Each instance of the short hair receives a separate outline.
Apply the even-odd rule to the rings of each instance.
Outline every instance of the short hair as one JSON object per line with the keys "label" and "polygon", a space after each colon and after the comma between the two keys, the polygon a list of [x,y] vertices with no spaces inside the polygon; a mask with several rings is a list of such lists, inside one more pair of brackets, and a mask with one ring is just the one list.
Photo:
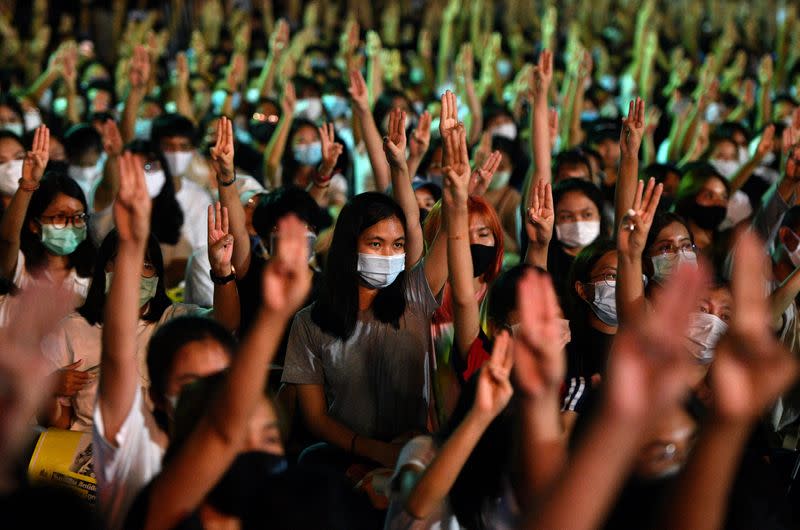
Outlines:
{"label": "short hair", "polygon": [[591,178],[593,173],[590,161],[581,149],[571,149],[569,150],[563,151],[556,155],[554,162],[553,171],[554,179],[557,178],[561,169],[566,166],[583,166],[587,167],[588,177]]}
{"label": "short hair", "polygon": [[183,137],[188,138],[193,145],[196,145],[197,133],[195,126],[189,119],[179,114],[173,113],[169,113],[160,116],[153,121],[151,136],[154,146],[159,150],[161,140],[168,137]]}
{"label": "short hair", "polygon": [[283,187],[272,192],[261,196],[253,214],[253,228],[262,239],[266,240],[280,219],[289,214],[294,214],[317,232],[321,231],[323,222],[320,208],[307,191],[294,187]]}
{"label": "short hair", "polygon": [[103,153],[103,145],[101,136],[93,126],[83,123],[72,126],[68,129],[64,135],[63,142],[67,157],[70,161],[74,161],[92,150],[98,153]]}

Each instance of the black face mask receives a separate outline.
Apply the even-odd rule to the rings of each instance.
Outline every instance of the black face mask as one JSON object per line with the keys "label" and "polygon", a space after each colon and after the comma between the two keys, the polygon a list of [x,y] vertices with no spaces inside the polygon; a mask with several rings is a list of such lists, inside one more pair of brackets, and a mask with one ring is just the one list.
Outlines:
{"label": "black face mask", "polygon": [[476,244],[471,244],[470,248],[473,267],[473,276],[476,278],[484,274],[494,262],[496,254],[496,246],[491,246]]}
{"label": "black face mask", "polygon": [[665,196],[663,194],[656,209],[660,212],[669,212],[672,207],[674,203],[674,198],[671,196]]}
{"label": "black face mask", "polygon": [[210,492],[207,497],[207,502],[216,509],[225,514],[241,517],[245,517],[247,511],[257,507],[263,500],[265,495],[269,494],[270,482],[275,476],[285,472],[288,466],[286,457],[259,451],[253,451],[238,455],[223,476]]}
{"label": "black face mask", "polygon": [[727,212],[727,208],[722,206],[703,206],[696,203],[691,203],[687,217],[697,224],[701,228],[707,230],[716,230],[725,218]]}
{"label": "black face mask", "polygon": [[251,135],[257,142],[264,144],[268,143],[277,126],[277,124],[264,121],[258,121],[254,120],[250,122],[248,129]]}

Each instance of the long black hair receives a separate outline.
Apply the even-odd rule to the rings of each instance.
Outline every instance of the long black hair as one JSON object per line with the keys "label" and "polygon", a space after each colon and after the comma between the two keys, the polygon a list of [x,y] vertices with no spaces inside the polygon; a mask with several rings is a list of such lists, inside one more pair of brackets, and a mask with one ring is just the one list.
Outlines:
{"label": "long black hair", "polygon": [[[116,256],[119,244],[118,232],[114,229],[104,239],[98,251],[94,269],[93,280],[85,301],[78,311],[91,325],[103,324],[104,318],[104,309],[107,296],[106,289],[105,268]],[[172,303],[166,294],[164,264],[158,240],[151,234],[148,239],[145,257],[156,269],[156,275],[159,279],[154,297],[151,301],[147,312],[141,319],[151,322],[159,321],[164,312]]]}
{"label": "long black hair", "polygon": [[[85,213],[89,215],[89,209],[84,193],[77,183],[63,172],[50,170],[46,172],[40,183],[40,187],[33,193],[25,218],[21,234],[21,248],[26,260],[26,267],[30,270],[44,264],[46,257],[46,250],[41,241],[41,236],[29,230],[31,221],[38,223],[38,219],[60,193],[79,201]],[[88,232],[86,239],[80,243],[74,252],[68,256],[70,268],[75,268],[77,275],[84,278],[91,276],[95,258],[95,251]],[[87,232],[91,230],[87,222]]]}
{"label": "long black hair", "polygon": [[[484,520],[484,510],[490,502],[500,498],[504,495],[511,455],[514,451],[509,451],[513,438],[513,417],[511,403],[490,424],[481,437],[461,469],[451,489],[449,496],[450,505],[461,527],[473,530],[481,530],[492,528],[491,521]],[[476,395],[480,371],[478,371],[465,383],[453,413],[446,427],[437,434],[437,444],[440,448],[463,421],[471,409]]]}
{"label": "long black hair", "polygon": [[158,195],[152,199],[151,220],[151,230],[159,242],[170,245],[177,244],[181,236],[181,231],[184,221],[184,215],[175,195],[174,182],[167,163],[161,151],[154,146],[152,142],[141,140],[135,140],[128,147],[131,152],[142,155],[147,160],[158,160],[165,175],[165,182]]}
{"label": "long black hair", "polygon": [[[358,239],[363,231],[383,220],[396,217],[405,228],[406,220],[402,210],[394,200],[384,194],[375,192],[368,192],[356,196],[345,205],[339,215],[334,232],[323,275],[323,283],[319,297],[312,310],[312,319],[323,331],[340,339],[347,340],[352,334],[355,328],[359,310],[358,295],[359,275],[357,271],[358,257]],[[405,272],[402,272],[391,285],[379,291],[371,307],[376,320],[390,324],[399,329],[399,320],[406,308],[405,289]]]}

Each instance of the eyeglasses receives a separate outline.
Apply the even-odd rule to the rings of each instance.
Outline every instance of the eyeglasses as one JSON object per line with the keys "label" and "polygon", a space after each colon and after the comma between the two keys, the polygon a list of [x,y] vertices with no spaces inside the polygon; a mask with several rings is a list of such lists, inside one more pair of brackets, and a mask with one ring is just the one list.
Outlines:
{"label": "eyeglasses", "polygon": [[617,272],[605,272],[607,273],[597,275],[590,277],[591,282],[594,283],[604,282],[605,284],[610,286],[614,285],[617,280]]}
{"label": "eyeglasses", "polygon": [[88,217],[85,213],[81,213],[70,216],[61,215],[49,216],[41,216],[39,219],[40,223],[51,225],[57,229],[64,229],[70,224],[76,228],[82,228],[86,226]]}
{"label": "eyeglasses", "polygon": [[161,169],[161,164],[159,161],[155,160],[153,161],[149,161],[145,163],[144,168],[145,172],[152,172],[157,171]]}
{"label": "eyeglasses", "polygon": [[152,263],[144,261],[141,276],[144,278],[151,278],[156,276],[156,268]]}
{"label": "eyeglasses", "polygon": [[654,250],[656,255],[661,255],[671,259],[676,259],[679,252],[685,256],[691,253],[696,255],[696,246],[691,243],[686,243],[676,247],[675,245],[669,243],[656,247]]}

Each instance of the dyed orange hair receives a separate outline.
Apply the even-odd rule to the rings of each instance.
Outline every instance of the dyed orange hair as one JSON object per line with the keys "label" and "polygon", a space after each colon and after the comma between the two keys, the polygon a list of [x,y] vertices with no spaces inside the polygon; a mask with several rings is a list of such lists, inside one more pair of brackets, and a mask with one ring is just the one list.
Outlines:
{"label": "dyed orange hair", "polygon": [[[476,196],[470,196],[468,200],[468,209],[470,220],[474,216],[479,216],[483,218],[494,236],[496,252],[494,261],[489,268],[481,277],[487,286],[498,276],[501,270],[504,256],[504,234],[499,217],[492,205],[482,197]],[[426,217],[423,229],[423,234],[426,246],[430,246],[440,229],[442,215],[441,208],[442,202],[438,201]],[[433,314],[432,323],[453,322],[452,297],[450,291],[450,283],[446,282],[442,302],[439,309]]]}

